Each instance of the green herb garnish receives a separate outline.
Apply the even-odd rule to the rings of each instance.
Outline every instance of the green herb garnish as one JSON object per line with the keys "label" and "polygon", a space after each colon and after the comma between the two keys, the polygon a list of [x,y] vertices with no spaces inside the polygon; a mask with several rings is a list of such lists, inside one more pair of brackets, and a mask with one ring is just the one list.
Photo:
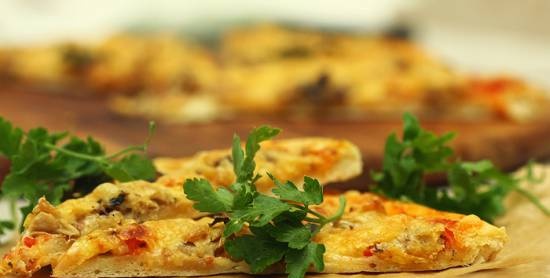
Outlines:
{"label": "green herb garnish", "polygon": [[[499,170],[492,162],[485,160],[474,162],[465,162],[453,158],[454,152],[448,145],[455,135],[451,133],[438,136],[421,128],[416,118],[410,114],[405,114],[403,134],[400,141],[395,134],[391,134],[386,141],[382,172],[371,172],[373,180],[378,183],[371,188],[374,192],[384,195],[390,198],[405,200],[423,204],[437,209],[467,214],[475,214],[487,221],[492,222],[506,211],[502,202],[510,192],[515,191],[526,197],[550,217],[550,211],[532,194],[519,186],[520,181],[533,179],[529,177],[518,178]],[[428,186],[425,181],[425,174],[441,174],[447,177],[448,185],[443,187]]]}
{"label": "green herb garnish", "polygon": [[[279,129],[263,126],[252,131],[247,140],[244,152],[239,138],[236,134],[233,139],[232,156],[236,181],[228,188],[214,188],[206,179],[187,179],[184,184],[184,191],[188,198],[196,202],[194,208],[204,212],[225,214],[228,218],[224,231],[225,243],[224,248],[233,259],[246,261],[253,273],[260,273],[268,267],[283,261],[286,263],[286,273],[293,278],[302,278],[311,265],[317,272],[324,269],[323,256],[325,249],[324,245],[313,242],[312,238],[318,233],[323,226],[339,219],[344,212],[345,204],[345,199],[340,196],[340,208],[334,216],[326,217],[310,209],[310,205],[317,205],[323,203],[323,190],[318,181],[308,177],[304,177],[303,191],[299,190],[296,185],[289,181],[283,183],[268,173],[275,184],[272,196],[261,194],[256,190],[255,183],[261,176],[254,173],[255,166],[254,157],[260,147],[259,142],[273,138],[279,133]],[[244,228],[248,228],[251,232],[243,235],[236,235]]]}
{"label": "green herb garnish", "polygon": [[[5,156],[10,162],[10,169],[3,181],[1,187],[2,198],[6,198],[13,202],[21,197],[29,203],[20,210],[24,217],[31,212],[40,197],[45,196],[48,201],[54,204],[59,204],[67,193],[74,193],[85,194],[102,182],[114,179],[122,182],[141,179],[150,181],[156,177],[156,171],[151,160],[144,155],[147,149],[149,139],[154,129],[154,123],[150,124],[148,139],[143,145],[131,146],[117,153],[107,156],[104,149],[97,141],[90,137],[84,140],[74,136],[70,136],[67,132],[59,133],[51,133],[43,128],[35,128],[26,132],[0,117],[0,156]],[[13,228],[16,218],[9,221],[0,221],[0,235],[4,230]],[[91,181],[89,186],[85,181]]]}

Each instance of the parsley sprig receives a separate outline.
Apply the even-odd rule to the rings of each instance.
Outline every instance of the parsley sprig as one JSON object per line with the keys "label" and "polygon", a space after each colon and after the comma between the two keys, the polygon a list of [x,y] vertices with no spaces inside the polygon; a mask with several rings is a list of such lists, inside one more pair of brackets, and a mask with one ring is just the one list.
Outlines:
{"label": "parsley sprig", "polygon": [[[150,180],[155,178],[156,172],[152,161],[145,156],[150,137],[154,129],[154,123],[150,124],[148,139],[144,144],[130,147],[111,155],[106,154],[103,146],[91,137],[81,139],[66,132],[58,133],[50,133],[44,128],[35,128],[26,132],[0,117],[0,156],[5,156],[10,162],[10,168],[1,185],[1,197],[9,199],[12,204],[19,198],[26,199],[27,205],[20,209],[24,217],[30,213],[40,197],[45,196],[47,200],[54,204],[60,203],[66,194],[70,193],[83,195],[90,191],[101,182],[112,180],[117,180],[122,182],[141,179]],[[17,217],[13,216],[11,220],[0,221],[0,234],[9,229],[13,229]]]}
{"label": "parsley sprig", "polygon": [[304,177],[303,191],[290,181],[282,182],[270,174],[267,175],[274,181],[273,196],[262,194],[256,190],[255,183],[261,176],[254,173],[255,166],[254,157],[260,147],[260,142],[275,137],[281,130],[265,126],[253,130],[248,137],[244,151],[239,137],[235,135],[233,139],[232,156],[236,181],[228,188],[221,187],[216,189],[205,179],[187,179],[184,184],[184,191],[188,198],[195,201],[194,208],[204,212],[224,214],[229,218],[224,228],[225,250],[233,259],[246,261],[253,273],[261,273],[269,267],[282,261],[286,262],[286,273],[292,278],[301,278],[312,265],[317,272],[324,269],[323,256],[325,249],[324,245],[313,242],[313,238],[324,225],[336,221],[342,216],[346,203],[344,197],[340,196],[340,206],[336,214],[327,218],[309,207],[323,203],[323,190],[318,181],[309,177]]}
{"label": "parsley sprig", "polygon": [[[485,220],[492,222],[505,212],[504,199],[510,192],[515,191],[526,197],[546,214],[550,216],[550,210],[543,205],[534,195],[518,185],[523,180],[533,180],[532,174],[529,170],[527,177],[518,177],[502,172],[489,160],[470,162],[453,159],[454,151],[447,145],[454,137],[454,133],[448,133],[438,136],[421,128],[416,118],[410,114],[405,114],[402,140],[398,139],[395,133],[390,135],[386,140],[382,171],[371,173],[373,179],[377,184],[370,188],[375,192],[393,198],[416,202],[438,209],[457,212],[465,214],[475,214]],[[425,181],[426,174],[441,174],[447,177],[448,185],[443,187],[428,186]]]}

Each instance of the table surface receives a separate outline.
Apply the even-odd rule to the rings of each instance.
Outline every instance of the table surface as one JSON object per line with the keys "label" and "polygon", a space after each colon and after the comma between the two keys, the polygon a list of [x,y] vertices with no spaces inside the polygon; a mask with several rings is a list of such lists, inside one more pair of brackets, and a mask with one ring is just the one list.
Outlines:
{"label": "table surface", "polygon": [[[369,169],[378,168],[381,164],[385,139],[392,132],[400,130],[401,122],[377,121],[297,121],[262,118],[242,118],[238,120],[217,122],[206,124],[177,124],[159,123],[149,150],[152,156],[185,156],[204,150],[229,147],[233,132],[243,136],[253,127],[262,124],[269,124],[284,129],[281,138],[308,136],[326,136],[346,139],[358,145],[363,154],[367,174]],[[67,130],[80,135],[92,135],[102,142],[112,151],[131,144],[141,144],[147,135],[147,120],[122,117],[110,111],[104,98],[76,94],[72,95],[34,92],[13,88],[0,88],[0,115],[24,128],[43,126],[53,130]],[[457,133],[454,145],[459,157],[465,160],[489,159],[508,171],[516,168],[533,158],[550,158],[550,152],[550,121],[524,124],[503,121],[501,122],[422,122],[424,127],[438,133],[453,131]]]}

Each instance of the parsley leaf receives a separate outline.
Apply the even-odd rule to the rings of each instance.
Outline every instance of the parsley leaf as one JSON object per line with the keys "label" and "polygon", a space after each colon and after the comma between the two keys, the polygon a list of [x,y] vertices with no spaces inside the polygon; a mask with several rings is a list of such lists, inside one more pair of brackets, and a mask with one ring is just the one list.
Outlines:
{"label": "parsley leaf", "polygon": [[[276,217],[282,213],[291,209],[291,206],[287,203],[275,198],[264,195],[258,194],[254,199],[251,206],[244,209],[235,210],[232,214],[232,218],[236,219],[241,222],[247,222],[254,226],[263,226],[269,223]],[[227,233],[226,236],[230,236]]]}
{"label": "parsley leaf", "polygon": [[314,204],[317,205],[323,203],[323,197],[322,188],[318,181],[309,177],[304,177],[304,191],[299,191],[296,185],[289,181],[283,184],[271,175],[268,176],[273,180],[277,187],[273,189],[273,193],[278,196],[283,200],[296,202],[301,203],[307,206]]}
{"label": "parsley leaf", "polygon": [[208,181],[204,179],[195,179],[187,179],[184,184],[184,190],[187,196],[191,200],[200,200],[200,202],[197,202],[192,206],[196,209],[200,211],[212,213],[217,213],[227,211],[231,209],[233,201],[233,196],[230,192],[223,188],[219,188],[216,192],[212,187]]}
{"label": "parsley leaf", "polygon": [[0,221],[0,234],[5,234],[7,231],[12,230],[15,228],[15,225],[13,221],[1,220]]}
{"label": "parsley leaf", "polygon": [[[92,189],[81,182],[88,180],[106,181],[112,179],[120,181],[125,181],[141,179],[150,180],[156,177],[156,171],[151,160],[147,159],[143,154],[146,150],[149,139],[154,129],[154,124],[150,124],[149,135],[145,144],[137,146],[131,146],[113,155],[106,155],[104,149],[97,141],[90,137],[83,140],[66,132],[60,133],[51,133],[43,128],[34,128],[25,133],[22,129],[14,127],[11,123],[0,117],[0,153],[11,161],[9,172],[2,181],[1,192],[3,197],[12,201],[21,198],[27,200],[27,205],[20,209],[24,217],[31,212],[39,198],[43,196],[51,203],[58,204],[70,193],[84,194]],[[4,224],[0,234],[10,226]],[[101,182],[95,182],[94,187]],[[13,218],[11,222],[16,222]]]}
{"label": "parsley leaf", "polygon": [[246,235],[226,241],[224,247],[229,254],[236,260],[245,260],[246,263],[249,264],[250,268],[253,273],[260,273],[268,267],[282,260],[283,256],[286,254],[287,248],[285,245],[268,239],[264,239],[253,235]]}
{"label": "parsley leaf", "polygon": [[295,249],[302,249],[308,244],[309,244],[313,235],[309,227],[303,225],[299,222],[282,221],[275,225],[268,226],[269,228],[268,233],[279,242],[288,243],[288,247]]}
{"label": "parsley leaf", "polygon": [[292,250],[287,254],[285,258],[286,266],[286,272],[290,274],[288,278],[300,278],[304,276],[310,265],[313,265],[316,271],[321,272],[324,268],[323,255],[325,251],[324,245],[311,242],[304,248],[299,250]]}
{"label": "parsley leaf", "polygon": [[20,129],[15,127],[9,122],[0,117],[0,138],[3,138],[0,141],[0,155],[3,155],[10,159],[18,152],[22,137],[23,137],[23,131]]}
{"label": "parsley leaf", "polygon": [[258,177],[254,177],[255,164],[254,159],[255,155],[260,148],[259,143],[272,138],[279,134],[280,129],[274,128],[267,126],[261,126],[250,133],[247,139],[246,146],[246,153],[243,160],[243,151],[240,146],[240,140],[238,136],[234,135],[232,154],[236,155],[234,158],[234,169],[237,179],[237,183],[249,182]]}
{"label": "parsley leaf", "polygon": [[[304,276],[306,272],[312,265],[318,272],[324,268],[323,257],[325,249],[323,245],[311,241],[324,225],[337,220],[342,216],[345,206],[345,199],[340,197],[340,207],[337,213],[330,217],[326,217],[308,207],[323,202],[323,193],[322,188],[318,181],[309,177],[304,177],[303,191],[290,181],[283,183],[268,173],[269,177],[273,180],[275,187],[272,192],[275,197],[262,194],[256,190],[255,183],[260,176],[254,173],[255,167],[254,156],[260,148],[261,142],[272,138],[278,134],[280,130],[265,126],[252,130],[247,139],[245,150],[242,149],[240,140],[238,136],[233,137],[232,147],[233,164],[236,180],[228,189],[222,188],[215,189],[209,182],[203,179],[190,179],[186,180],[183,187],[185,193],[189,199],[195,201],[194,207],[201,211],[213,213],[225,213],[229,219],[225,226],[224,233],[225,241],[224,248],[234,260],[244,260],[250,267],[252,273],[261,273],[267,268],[282,261],[287,262],[286,271],[290,277],[300,278]],[[247,234],[239,235],[243,230]]]}
{"label": "parsley leaf", "polygon": [[[401,141],[392,133],[386,140],[382,171],[370,173],[376,184],[370,188],[375,192],[389,197],[416,202],[438,209],[457,212],[465,214],[475,214],[485,220],[492,222],[506,211],[502,202],[511,191],[516,191],[529,199],[545,213],[550,216],[550,211],[539,202],[537,198],[519,186],[520,179],[501,171],[488,160],[473,162],[465,162],[453,158],[454,152],[447,144],[454,138],[454,133],[448,133],[440,136],[422,129],[419,123],[415,117],[408,113],[403,116],[404,128]],[[447,177],[448,185],[443,187],[437,187],[427,186],[424,179],[426,174],[442,174]]]}
{"label": "parsley leaf", "polygon": [[133,153],[128,155],[117,161],[107,164],[102,167],[106,174],[119,181],[124,182],[141,179],[148,180],[154,179],[156,175],[156,170],[150,159],[149,159],[143,155]]}

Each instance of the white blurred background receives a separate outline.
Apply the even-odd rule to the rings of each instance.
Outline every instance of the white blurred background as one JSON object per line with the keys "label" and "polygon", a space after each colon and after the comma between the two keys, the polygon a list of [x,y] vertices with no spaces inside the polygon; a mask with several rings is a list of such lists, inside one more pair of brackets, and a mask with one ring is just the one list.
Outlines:
{"label": "white blurred background", "polygon": [[229,25],[260,21],[287,22],[323,27],[356,30],[376,31],[398,24],[405,24],[411,27],[416,41],[454,66],[471,72],[509,73],[519,76],[550,89],[550,0],[465,0],[461,1],[407,0],[362,1],[358,0],[322,1],[316,0],[296,1],[290,0],[268,1],[238,0],[229,1],[213,0],[192,1],[160,0],[106,0],[84,1],[58,0],[5,0],[0,2],[0,45],[19,45],[33,43],[47,43],[62,40],[77,40],[94,41],[112,33],[130,28],[158,28],[182,31],[193,34],[218,32]]}

